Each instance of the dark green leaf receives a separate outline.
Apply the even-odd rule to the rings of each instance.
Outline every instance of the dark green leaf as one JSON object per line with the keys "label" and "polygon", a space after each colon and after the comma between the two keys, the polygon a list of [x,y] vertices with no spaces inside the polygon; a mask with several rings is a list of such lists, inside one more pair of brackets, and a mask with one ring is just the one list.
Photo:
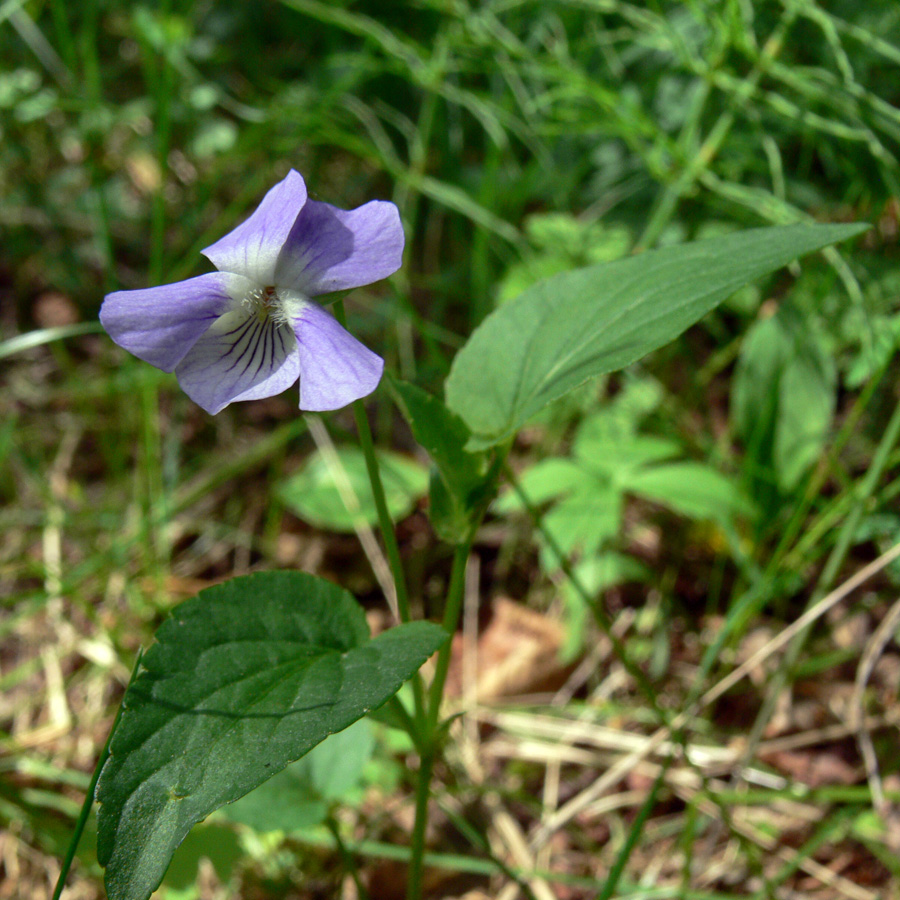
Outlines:
{"label": "dark green leaf", "polygon": [[326,738],[386,701],[445,640],[445,632],[433,623],[421,622],[396,627],[370,641],[363,611],[347,592],[322,579],[296,572],[269,572],[238,578],[207,590],[176,608],[157,633],[157,641],[143,657],[141,670],[122,701],[124,708],[98,788],[98,859],[105,868],[110,900],[145,900],[159,884],[174,851],[193,825],[221,806],[243,796]]}

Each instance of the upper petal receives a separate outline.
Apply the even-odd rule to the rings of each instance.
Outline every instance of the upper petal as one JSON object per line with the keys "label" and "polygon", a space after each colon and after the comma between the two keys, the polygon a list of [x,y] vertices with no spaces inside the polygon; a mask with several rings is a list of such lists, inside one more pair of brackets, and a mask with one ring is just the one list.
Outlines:
{"label": "upper petal", "polygon": [[401,267],[404,235],[397,207],[392,202],[372,201],[354,210],[343,210],[322,202],[308,200],[297,218],[279,257],[275,273],[276,284],[298,290],[310,296],[362,286],[391,275]]}
{"label": "upper petal", "polygon": [[199,405],[213,415],[233,401],[255,399],[276,395],[296,382],[299,374],[298,345],[290,327],[276,325],[272,320],[240,308],[221,316],[194,345],[175,370],[182,389]]}
{"label": "upper petal", "polygon": [[275,269],[279,254],[307,200],[307,190],[302,176],[292,169],[283,180],[270,189],[252,215],[233,230],[201,252],[220,270],[240,274],[264,286],[275,284]]}
{"label": "upper petal", "polygon": [[106,296],[100,310],[100,322],[115,342],[136,356],[170,373],[200,337],[216,319],[234,305],[234,300],[252,287],[244,278],[224,273],[210,273],[172,284],[144,289],[114,292]]}
{"label": "upper petal", "polygon": [[384,361],[354,338],[322,307],[311,303],[294,319],[294,329],[300,349],[299,361],[300,373],[300,409],[318,411],[338,409],[371,393],[377,386],[383,373]]}

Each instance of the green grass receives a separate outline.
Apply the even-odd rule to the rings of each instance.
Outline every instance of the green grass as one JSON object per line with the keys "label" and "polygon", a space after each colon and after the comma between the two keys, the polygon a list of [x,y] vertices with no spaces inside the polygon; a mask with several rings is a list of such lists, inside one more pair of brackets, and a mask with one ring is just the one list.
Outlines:
{"label": "green grass", "polygon": [[[871,233],[742,293],[682,338],[627,373],[564,398],[522,434],[511,459],[518,473],[549,455],[569,455],[578,424],[633,382],[654,385],[660,396],[639,427],[721,472],[757,506],[724,530],[631,497],[611,550],[642,562],[648,575],[583,592],[616,637],[612,648],[584,616],[579,644],[590,653],[570,704],[552,707],[559,735],[536,737],[481,707],[491,732],[455,725],[439,777],[435,867],[466,876],[434,883],[433,897],[477,887],[493,897],[513,878],[534,896],[594,897],[613,888],[617,897],[888,896],[900,877],[884,809],[872,808],[880,784],[896,805],[897,652],[889,642],[867,684],[852,692],[862,658],[900,583],[893,563],[709,705],[693,704],[811,606],[900,539],[897,395],[900,10],[894,2],[623,3],[618,0],[323,2],[125,4],[30,2],[0,4],[0,231],[0,529],[0,648],[3,862],[23,896],[48,896],[48,861],[59,858],[136,654],[173,604],[213,581],[257,568],[300,567],[343,583],[373,609],[382,605],[377,583],[353,538],[316,531],[283,509],[276,486],[315,451],[292,393],[206,416],[178,391],[174,380],[123,354],[95,326],[104,292],[177,280],[206,270],[198,251],[235,224],[291,165],[302,171],[315,197],[347,208],[378,196],[398,203],[409,241],[403,270],[387,283],[347,298],[352,330],[386,357],[392,370],[438,393],[454,353],[504,291],[596,253],[620,254],[743,227],[799,221],[872,221]],[[572,626],[571,566],[547,567],[538,551],[544,527],[522,516],[494,513],[477,538],[482,608],[501,595]],[[242,858],[219,871],[229,897],[262,883],[273,897],[338,895],[343,863],[330,835],[268,839],[240,832]],[[339,826],[365,880],[384,875],[375,860],[404,852],[412,797],[401,767],[390,789],[349,811]],[[451,569],[420,508],[399,529],[415,608],[436,609]],[[560,828],[539,847],[540,827],[616,765],[625,778]],[[369,404],[378,444],[408,453],[414,449],[383,388]],[[865,771],[859,736],[845,726],[861,696],[880,771]],[[100,896],[100,874],[87,849],[73,877],[81,897]],[[672,728],[672,740],[639,761],[630,738]],[[776,449],[804,427],[811,434],[804,461]],[[349,410],[325,421],[338,445],[355,431]],[[385,767],[409,752],[386,744],[378,753]],[[747,372],[778,372],[754,393]],[[526,708],[535,728],[552,695]],[[783,336],[784,356],[765,356]],[[781,387],[799,378],[807,394]]]}

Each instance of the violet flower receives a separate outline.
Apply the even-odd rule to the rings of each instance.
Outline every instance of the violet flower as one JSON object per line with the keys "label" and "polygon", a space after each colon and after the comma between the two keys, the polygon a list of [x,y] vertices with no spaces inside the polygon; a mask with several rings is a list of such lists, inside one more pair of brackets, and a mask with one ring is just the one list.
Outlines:
{"label": "violet flower", "polygon": [[404,236],[395,204],[376,200],[350,211],[309,199],[302,175],[293,170],[264,196],[257,210],[243,223],[202,252],[220,271],[159,287],[110,293],[99,311],[101,322],[114,341],[136,356],[165,371],[175,373],[184,392],[212,415],[234,401],[272,397],[299,381],[301,410],[334,410],[371,393],[380,382],[384,361],[356,340],[312,297],[369,284],[393,273],[400,267]]}

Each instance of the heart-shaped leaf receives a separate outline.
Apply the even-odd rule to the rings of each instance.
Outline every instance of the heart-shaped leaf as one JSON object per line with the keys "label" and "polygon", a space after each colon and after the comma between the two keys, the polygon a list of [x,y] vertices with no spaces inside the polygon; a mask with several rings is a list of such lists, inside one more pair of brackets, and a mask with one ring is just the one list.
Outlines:
{"label": "heart-shaped leaf", "polygon": [[446,639],[445,631],[428,621],[401,625],[370,640],[364,613],[348,592],[325,580],[297,572],[268,572],[237,578],[204,591],[178,607],[157,632],[157,641],[144,656],[140,671],[123,698],[123,710],[98,787],[98,859],[105,869],[110,900],[146,900],[159,884],[174,851],[192,826],[216,809],[243,796],[333,733],[341,730],[387,700]]}

